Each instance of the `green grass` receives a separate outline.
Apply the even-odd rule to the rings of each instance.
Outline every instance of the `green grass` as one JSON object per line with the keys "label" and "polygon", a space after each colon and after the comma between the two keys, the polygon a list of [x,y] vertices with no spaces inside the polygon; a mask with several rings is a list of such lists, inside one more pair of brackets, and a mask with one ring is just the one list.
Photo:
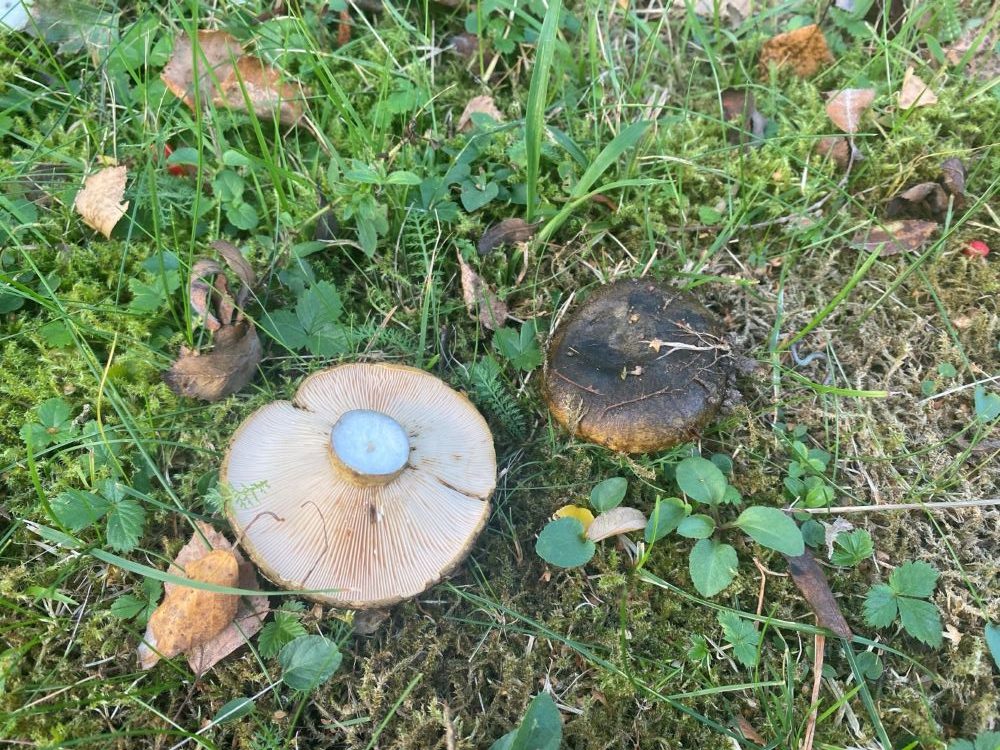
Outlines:
{"label": "green grass", "polygon": [[[809,717],[815,626],[780,557],[745,542],[735,583],[709,602],[694,595],[686,565],[690,542],[670,535],[655,545],[637,573],[624,552],[606,541],[584,570],[548,569],[534,553],[534,539],[552,512],[613,475],[629,479],[627,503],[648,512],[657,496],[676,494],[672,467],[693,450],[733,456],[732,482],[752,504],[784,506],[791,434],[832,455],[825,477],[841,506],[994,498],[1000,482],[996,425],[975,419],[975,385],[1000,393],[997,85],[934,59],[960,27],[997,35],[985,3],[920,5],[895,34],[852,24],[824,3],[775,3],[734,28],[721,19],[585,0],[567,4],[499,0],[470,12],[424,2],[351,17],[351,41],[338,47],[339,13],[297,1],[263,24],[254,20],[268,2],[138,2],[73,6],[90,30],[89,45],[0,33],[0,698],[0,740],[46,747],[205,747],[485,748],[516,725],[532,696],[548,685],[562,710],[565,747],[730,747],[741,716],[773,747],[799,747]],[[196,681],[181,658],[138,671],[139,623],[111,614],[121,596],[144,597],[144,577],[158,578],[199,519],[217,519],[217,472],[231,433],[259,405],[292,395],[303,376],[333,363],[363,358],[422,366],[469,392],[494,429],[501,474],[489,526],[453,580],[398,608],[372,637],[352,637],[346,614],[303,608],[301,624],[338,642],[345,660],[331,681],[305,695],[282,686],[278,661],[245,647]],[[982,635],[987,620],[1000,623],[996,553],[1000,515],[988,507],[937,512],[876,512],[844,516],[873,535],[878,558],[829,575],[856,638],[848,646],[827,638],[815,747],[944,747],[954,737],[973,738],[1000,712],[998,676]],[[539,391],[541,369],[523,371],[507,360],[463,304],[456,250],[511,307],[511,329],[534,320],[540,346],[568,309],[605,280],[646,275],[697,291],[759,367],[736,384],[744,397],[696,443],[657,455],[627,457],[572,440],[550,420]],[[251,387],[212,405],[177,398],[160,380],[181,347],[210,344],[185,298],[188,272],[218,238],[241,247],[261,278],[245,310],[260,328],[267,354]],[[198,28],[223,28],[308,88],[305,124],[294,128],[215,106],[198,116],[167,91],[158,78],[175,37]],[[850,246],[856,231],[884,220],[884,203],[910,184],[936,178],[949,156],[968,166],[966,205],[954,206],[935,240],[917,253],[881,258]],[[863,597],[897,565],[919,558],[942,571],[933,600],[960,637],[931,650],[900,630],[867,628],[862,617]],[[105,479],[120,483],[145,514],[135,546],[116,550],[103,521],[74,532],[51,509],[65,490],[97,491]],[[757,55],[766,37],[820,17],[837,61],[809,80],[757,74]],[[825,91],[870,85],[878,95],[856,143],[865,155],[848,178],[813,153],[817,139],[835,132],[824,113]],[[128,166],[128,212],[109,241],[87,228],[71,208],[83,178],[109,159]],[[721,90],[748,87],[771,124],[759,148],[730,144],[722,119]],[[343,309],[324,312],[306,346],[273,321],[297,320],[296,303],[320,281],[335,286]],[[509,216],[541,221],[535,241],[479,257],[474,246],[486,227]],[[761,632],[759,660],[751,669],[733,660],[717,619],[718,611],[737,612]],[[893,98],[909,65],[940,95],[936,106],[897,112]],[[69,414],[40,444],[27,445],[21,431],[55,397]],[[467,100],[491,94],[505,120],[454,131]],[[193,176],[173,177],[161,156],[165,147],[194,149]],[[451,50],[450,39],[467,28],[490,40],[466,60]],[[231,722],[212,722],[223,704],[253,696],[256,710]],[[886,669],[877,680],[860,679],[863,652],[877,653]],[[257,215],[255,227],[237,228],[227,210],[241,202]],[[960,253],[970,239],[984,239],[995,252],[985,262]],[[768,572],[761,611],[755,554]],[[224,181],[241,187],[227,203]]]}

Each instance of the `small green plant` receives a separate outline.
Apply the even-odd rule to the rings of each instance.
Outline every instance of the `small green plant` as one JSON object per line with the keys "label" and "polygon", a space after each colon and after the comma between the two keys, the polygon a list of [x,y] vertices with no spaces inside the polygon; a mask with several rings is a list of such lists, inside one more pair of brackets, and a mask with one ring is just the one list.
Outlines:
{"label": "small green plant", "polygon": [[76,435],[76,427],[70,419],[70,407],[63,399],[56,397],[47,400],[34,409],[36,421],[23,425],[20,432],[22,438],[35,452],[51,445],[66,442]]}
{"label": "small green plant", "polygon": [[150,578],[144,578],[142,585],[142,597],[129,594],[121,595],[111,604],[110,611],[112,615],[121,619],[134,620],[136,625],[140,628],[144,627],[155,609],[162,594],[163,587],[160,581]]}
{"label": "small green plant", "polygon": [[874,552],[874,545],[870,533],[863,529],[838,534],[834,541],[835,549],[831,558],[831,562],[836,565],[846,567],[855,567],[863,561],[871,557]]}
{"label": "small green plant", "polygon": [[551,697],[546,691],[535,696],[530,703],[519,727],[497,740],[490,746],[490,750],[560,750],[562,737],[562,727],[559,711]]}
{"label": "small green plant", "polygon": [[942,639],[942,624],[937,607],[927,599],[933,594],[939,573],[935,568],[926,562],[917,561],[902,564],[890,574],[888,584],[877,584],[869,590],[864,605],[864,618],[870,626],[880,628],[889,627],[898,621],[904,631],[929,646],[938,647]]}
{"label": "small green plant", "polygon": [[293,308],[283,308],[264,315],[260,326],[278,343],[290,350],[305,349],[317,356],[331,357],[343,354],[350,350],[352,339],[349,328],[341,322],[343,307],[339,293],[334,285],[327,281],[319,281],[302,290]]}
{"label": "small green plant", "polygon": [[[583,566],[595,555],[596,545],[589,528],[596,519],[588,509],[574,505],[567,505],[557,511],[554,518],[543,529],[536,542],[536,553],[548,562],[559,567],[569,568]],[[624,478],[612,477],[599,483],[591,490],[590,503],[600,516],[618,509],[627,492],[628,484]],[[629,529],[612,528],[605,534],[599,537],[598,541],[621,530],[634,530],[634,526]],[[639,512],[632,509],[623,509],[639,516]]]}
{"label": "small green plant", "polygon": [[512,328],[506,326],[496,331],[493,340],[493,346],[496,352],[511,363],[517,369],[526,372],[533,370],[542,364],[543,356],[537,340],[537,326],[534,320],[528,320],[521,327],[520,332]]}
{"label": "small green plant", "polygon": [[275,610],[273,619],[262,628],[258,637],[258,649],[262,658],[267,659],[276,655],[288,644],[298,638],[306,635],[306,629],[299,620],[304,609],[302,602],[288,601],[279,609]]}
{"label": "small green plant", "polygon": [[303,635],[287,643],[279,653],[278,660],[282,668],[282,681],[289,687],[297,691],[308,692],[328,680],[339,667],[342,661],[342,655],[336,643],[322,635]]}
{"label": "small green plant", "polygon": [[831,457],[829,453],[815,448],[810,449],[798,437],[804,437],[804,431],[800,427],[791,433],[789,448],[792,455],[783,484],[787,495],[791,501],[809,508],[816,508],[829,506],[833,502],[835,494],[825,475]]}
{"label": "small green plant", "polygon": [[718,620],[723,630],[723,637],[726,643],[732,645],[733,655],[738,662],[747,667],[752,667],[757,663],[760,644],[760,635],[753,623],[730,611],[723,611],[718,614]]}
{"label": "small green plant", "polygon": [[51,502],[51,509],[57,520],[62,526],[76,533],[95,525],[104,518],[107,544],[117,552],[128,552],[136,547],[144,529],[146,513],[143,507],[129,492],[128,488],[113,479],[105,479],[97,483],[96,492],[73,489],[58,494]]}

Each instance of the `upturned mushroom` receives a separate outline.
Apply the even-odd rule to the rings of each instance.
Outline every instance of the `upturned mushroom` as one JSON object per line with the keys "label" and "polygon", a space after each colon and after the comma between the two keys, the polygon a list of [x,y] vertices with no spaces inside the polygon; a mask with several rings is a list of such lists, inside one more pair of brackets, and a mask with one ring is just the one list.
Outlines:
{"label": "upturned mushroom", "polygon": [[625,453],[651,453],[691,439],[716,414],[726,395],[731,367],[728,345],[720,321],[691,295],[648,279],[616,281],[597,290],[555,331],[548,346],[544,377],[544,396],[555,419],[577,436]]}
{"label": "upturned mushroom", "polygon": [[334,606],[356,609],[383,608],[421,593],[447,575],[464,558],[487,521],[496,477],[496,460],[490,428],[468,399],[434,376],[407,366],[384,364],[346,364],[313,374],[303,382],[292,401],[277,401],[263,406],[246,420],[233,437],[219,477],[234,495],[226,510],[241,545],[268,578],[285,588],[317,591],[309,597]]}

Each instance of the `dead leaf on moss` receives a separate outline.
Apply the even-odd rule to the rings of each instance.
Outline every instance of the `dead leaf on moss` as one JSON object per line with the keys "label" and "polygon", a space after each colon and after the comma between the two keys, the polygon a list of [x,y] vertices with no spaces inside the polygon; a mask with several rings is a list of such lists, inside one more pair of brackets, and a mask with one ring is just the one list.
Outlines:
{"label": "dead leaf on moss", "polygon": [[911,65],[906,70],[898,97],[898,105],[903,111],[915,107],[924,107],[933,105],[938,102],[938,98],[934,92],[930,90],[926,83],[914,74],[914,69]]}
{"label": "dead leaf on moss", "polygon": [[599,514],[587,528],[586,535],[589,540],[597,542],[612,536],[646,529],[647,520],[644,514],[636,508],[620,506]]}
{"label": "dead leaf on moss", "polygon": [[295,125],[302,116],[302,90],[296,85],[282,82],[279,72],[255,57],[243,54],[242,44],[225,31],[199,31],[194,40],[187,34],[176,39],[172,56],[161,73],[161,78],[168,89],[194,110],[198,101],[204,109],[210,104],[245,111],[251,110],[259,116],[278,116],[282,124]]}
{"label": "dead leaf on moss", "polygon": [[979,80],[993,80],[1000,76],[1000,56],[996,52],[996,47],[1000,37],[995,29],[979,38],[983,30],[982,26],[973,26],[966,29],[959,39],[944,50],[946,59],[951,66],[958,66],[965,62],[965,71]]}
{"label": "dead leaf on moss", "polygon": [[724,121],[732,125],[727,130],[727,140],[734,145],[746,142],[751,135],[754,141],[762,141],[768,120],[755,108],[755,100],[752,93],[745,89],[727,88],[720,93]]}
{"label": "dead leaf on moss", "polygon": [[965,189],[966,169],[964,164],[957,158],[953,157],[945,160],[942,164],[942,179],[941,183],[947,192],[955,197],[957,207],[961,207],[966,196]]}
{"label": "dead leaf on moss", "polygon": [[220,241],[213,244],[242,283],[236,295],[230,292],[228,280],[220,264],[212,259],[199,259],[192,267],[189,283],[189,294],[191,307],[202,319],[204,326],[214,333],[212,350],[206,354],[182,346],[179,358],[163,377],[168,386],[179,395],[213,402],[238,391],[252,381],[262,356],[262,346],[253,324],[245,317],[243,309],[256,278],[252,268],[236,246]]}
{"label": "dead leaf on moss", "polygon": [[790,68],[798,76],[804,78],[812,76],[834,60],[821,29],[815,23],[771,38],[763,45],[759,60],[759,68],[761,76],[766,77],[771,65]]}
{"label": "dead leaf on moss", "polygon": [[463,111],[458,121],[457,128],[459,132],[466,132],[474,126],[472,116],[476,114],[483,114],[488,116],[498,122],[503,122],[503,116],[496,106],[492,97],[487,95],[480,95],[470,99]]}
{"label": "dead leaf on moss", "polygon": [[831,95],[826,107],[826,113],[835,126],[847,133],[854,134],[858,132],[861,119],[873,103],[875,96],[875,89],[844,89]]}
{"label": "dead leaf on moss", "polygon": [[[240,597],[235,616],[232,622],[217,635],[205,642],[190,649],[187,654],[188,665],[196,675],[202,675],[218,662],[249,641],[262,627],[269,610],[269,599],[263,595]],[[239,567],[238,588],[259,590],[255,569],[229,541],[224,534],[206,523],[198,521],[196,530],[189,541],[178,553],[167,572],[182,575],[185,566],[203,557],[212,550],[227,550],[233,552]],[[164,583],[165,594],[169,595],[178,584]]]}
{"label": "dead leaf on moss", "polygon": [[[851,145],[846,137],[840,136],[829,136],[819,140],[816,147],[816,152],[822,156],[829,157],[840,169],[846,169],[850,162],[851,158]],[[860,159],[860,153],[855,151],[855,160]]]}
{"label": "dead leaf on moss", "polygon": [[125,166],[111,166],[100,170],[86,178],[83,189],[75,196],[74,207],[87,225],[109,238],[115,226],[125,214],[130,204],[122,201],[126,184],[127,170]]}
{"label": "dead leaf on moss", "polygon": [[458,261],[460,266],[463,297],[468,312],[473,318],[477,318],[486,330],[496,330],[503,326],[508,314],[508,309],[506,303],[500,299],[462,257],[461,253],[457,251]]}
{"label": "dead leaf on moss", "polygon": [[924,182],[910,187],[890,200],[887,205],[885,213],[886,218],[891,219],[908,218],[941,221],[946,217],[949,205],[949,200],[943,187],[938,182]]}
{"label": "dead leaf on moss", "polygon": [[501,221],[488,228],[482,236],[477,245],[477,250],[480,255],[487,255],[495,249],[504,245],[528,241],[536,234],[539,224],[535,223],[530,224],[519,218],[509,218]]}
{"label": "dead leaf on moss", "polygon": [[803,555],[792,557],[786,556],[791,577],[813,611],[819,626],[830,630],[840,637],[848,639],[854,637],[851,629],[843,615],[821,567],[807,550]]}
{"label": "dead leaf on moss", "polygon": [[[138,650],[141,668],[149,669],[162,658],[169,658],[208,641],[217,635],[233,621],[237,610],[238,596],[178,585],[170,590],[150,618],[142,644]],[[190,579],[222,586],[236,587],[239,580],[239,565],[232,551],[216,549],[184,566],[184,573]]]}
{"label": "dead leaf on moss", "polygon": [[938,224],[934,222],[912,219],[884,223],[884,227],[875,227],[859,232],[853,239],[852,244],[860,249],[871,252],[881,247],[880,257],[887,257],[904,252],[913,252],[922,248],[938,228]]}

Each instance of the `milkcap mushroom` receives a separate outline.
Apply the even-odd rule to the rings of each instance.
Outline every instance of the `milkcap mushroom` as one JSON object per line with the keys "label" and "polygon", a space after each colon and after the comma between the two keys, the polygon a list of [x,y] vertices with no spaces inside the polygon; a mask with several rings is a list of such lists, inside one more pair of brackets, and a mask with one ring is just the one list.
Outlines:
{"label": "milkcap mushroom", "polygon": [[313,374],[303,382],[292,401],[276,401],[261,407],[244,422],[233,437],[219,477],[234,493],[226,511],[242,545],[266,576],[286,589],[327,590],[310,598],[335,606],[360,609],[384,607],[416,595],[442,579],[464,558],[487,521],[496,477],[496,460],[490,428],[468,399],[434,376],[414,368],[387,364],[346,364]]}
{"label": "milkcap mushroom", "polygon": [[548,346],[543,384],[545,398],[554,418],[578,437],[627,453],[655,452],[693,438],[718,410],[725,396],[731,368],[721,322],[691,295],[651,280],[620,280],[598,289],[557,328]]}

